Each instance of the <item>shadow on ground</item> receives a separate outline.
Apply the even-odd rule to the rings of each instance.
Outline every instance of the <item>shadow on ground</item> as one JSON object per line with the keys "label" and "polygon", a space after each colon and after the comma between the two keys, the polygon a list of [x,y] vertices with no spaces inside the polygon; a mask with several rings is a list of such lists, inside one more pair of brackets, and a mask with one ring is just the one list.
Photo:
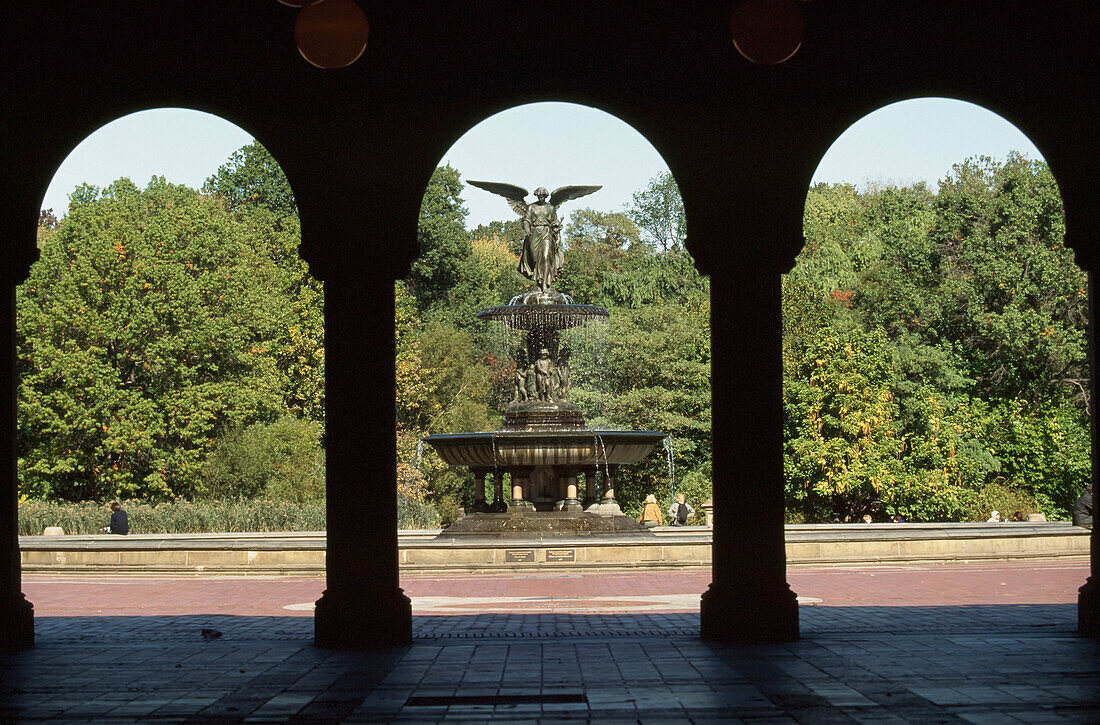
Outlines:
{"label": "shadow on ground", "polygon": [[[1076,604],[1021,604],[900,607],[895,606],[853,607],[806,606],[799,608],[802,639],[841,634],[939,633],[985,634],[994,637],[1050,632],[1072,634],[1076,625]],[[699,636],[698,613],[623,613],[600,615],[544,612],[540,613],[484,613],[472,615],[422,615],[413,617],[413,641],[483,638],[497,640],[650,636],[659,637]],[[313,641],[313,619],[309,613],[284,616],[256,616],[222,615],[37,617],[36,640],[40,644],[110,641],[110,633],[125,633],[124,640],[133,643],[202,639],[202,629],[219,631],[217,638],[225,641],[284,640]]]}
{"label": "shadow on ground", "polygon": [[1093,722],[1100,700],[1095,684],[1100,674],[1100,643],[1074,634],[1074,605],[1002,605],[946,607],[802,607],[803,639],[794,643],[748,646],[709,644],[698,639],[698,613],[587,615],[541,613],[414,617],[414,645],[367,652],[328,651],[311,646],[311,616],[258,617],[219,615],[132,617],[43,617],[38,620],[38,645],[32,650],[0,658],[0,721],[224,722],[451,721],[582,720],[648,722],[755,719],[840,722],[887,719],[915,722]]}

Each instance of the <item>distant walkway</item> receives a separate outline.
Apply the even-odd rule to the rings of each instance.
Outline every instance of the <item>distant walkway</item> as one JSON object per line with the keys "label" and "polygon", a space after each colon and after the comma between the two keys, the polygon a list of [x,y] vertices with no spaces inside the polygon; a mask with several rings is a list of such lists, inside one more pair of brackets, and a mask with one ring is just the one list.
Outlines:
{"label": "distant walkway", "polygon": [[[681,572],[663,571],[511,574],[403,575],[400,583],[412,600],[414,614],[473,614],[487,612],[569,612],[579,614],[630,612],[641,613],[698,612],[700,595],[710,583],[710,572],[695,570]],[[1044,562],[1000,562],[897,567],[823,568],[790,568],[788,581],[804,603],[824,607],[871,606],[875,607],[926,606],[1072,604],[1088,573],[1087,562],[1054,561]],[[218,614],[258,616],[306,616],[324,588],[324,577],[187,576],[179,577],[123,577],[48,575],[37,574],[24,576],[24,591],[39,617]]]}

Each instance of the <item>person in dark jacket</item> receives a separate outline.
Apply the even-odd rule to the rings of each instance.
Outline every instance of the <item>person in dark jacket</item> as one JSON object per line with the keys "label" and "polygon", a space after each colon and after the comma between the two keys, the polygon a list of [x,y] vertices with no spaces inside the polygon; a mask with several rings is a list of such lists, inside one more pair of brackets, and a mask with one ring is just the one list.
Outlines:
{"label": "person in dark jacket", "polygon": [[128,534],[129,530],[128,517],[126,512],[117,501],[113,501],[110,505],[112,512],[109,526],[107,532],[113,534],[124,535]]}
{"label": "person in dark jacket", "polygon": [[1072,512],[1072,521],[1074,525],[1092,528],[1093,522],[1093,509],[1092,492],[1093,488],[1092,483],[1088,484],[1084,493],[1078,498],[1073,507]]}

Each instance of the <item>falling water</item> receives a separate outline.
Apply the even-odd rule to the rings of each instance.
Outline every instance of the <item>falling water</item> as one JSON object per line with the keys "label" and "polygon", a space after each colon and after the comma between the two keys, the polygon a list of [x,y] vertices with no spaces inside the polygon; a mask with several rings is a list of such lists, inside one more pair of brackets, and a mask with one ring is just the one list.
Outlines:
{"label": "falling water", "polygon": [[419,439],[417,443],[416,452],[415,462],[415,466],[416,470],[420,471],[422,462],[424,442],[423,439]]}
{"label": "falling water", "polygon": [[671,436],[666,436],[663,440],[667,465],[670,494],[675,494],[676,485],[674,451]]}
{"label": "falling water", "polygon": [[605,476],[605,482],[610,477],[606,446],[601,435],[597,432],[593,432],[595,447],[595,464],[599,469],[601,454],[603,459],[603,464]]}

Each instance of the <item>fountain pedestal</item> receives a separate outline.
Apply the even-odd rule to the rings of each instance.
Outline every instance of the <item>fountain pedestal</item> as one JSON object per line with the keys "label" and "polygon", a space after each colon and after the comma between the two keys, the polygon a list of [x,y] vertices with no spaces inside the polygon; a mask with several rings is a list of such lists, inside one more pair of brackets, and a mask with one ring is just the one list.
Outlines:
{"label": "fountain pedestal", "polygon": [[[655,431],[601,430],[586,428],[581,408],[567,399],[574,379],[569,367],[572,353],[561,337],[562,331],[607,318],[608,312],[600,306],[573,304],[566,296],[549,289],[518,296],[511,305],[482,309],[477,318],[501,323],[514,339],[503,359],[511,357],[515,366],[508,371],[511,400],[504,410],[504,424],[499,431],[430,435],[424,438],[447,464],[469,467],[475,474],[475,501],[470,514],[452,525],[444,534],[537,532],[542,534],[613,533],[643,529],[638,523],[624,516],[614,496],[614,470],[620,465],[636,464],[667,436]],[[493,505],[486,503],[485,478],[492,474],[495,490]],[[602,499],[596,499],[595,474],[603,473],[604,487]],[[584,501],[579,497],[578,478],[583,473],[585,481]],[[503,477],[508,476],[510,489],[504,488]]]}

